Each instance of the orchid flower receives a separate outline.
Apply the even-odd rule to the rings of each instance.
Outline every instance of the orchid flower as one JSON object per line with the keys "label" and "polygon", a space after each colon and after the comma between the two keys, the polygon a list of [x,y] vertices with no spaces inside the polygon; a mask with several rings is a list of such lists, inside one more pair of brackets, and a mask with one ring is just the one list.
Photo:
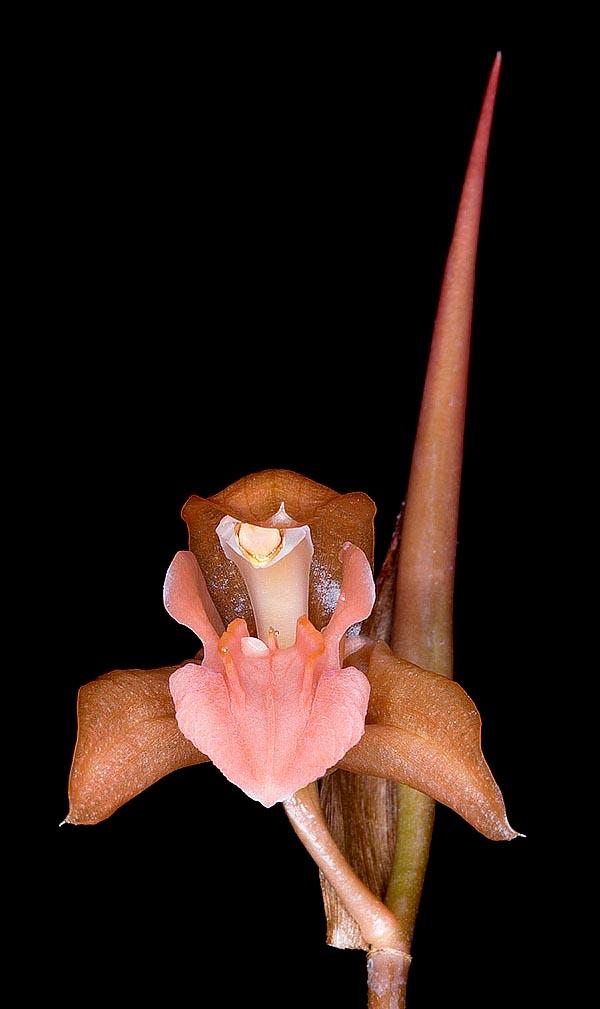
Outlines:
{"label": "orchid flower", "polygon": [[[79,729],[69,784],[68,824],[93,824],[103,820],[156,781],[179,768],[211,761],[232,784],[266,807],[282,802],[294,829],[320,868],[331,944],[369,949],[371,1006],[401,1005],[410,955],[410,941],[419,892],[408,894],[409,919],[399,911],[393,892],[383,904],[390,866],[383,872],[382,838],[375,839],[371,861],[385,877],[373,882],[360,863],[365,851],[359,810],[377,799],[378,784],[392,782],[418,797],[405,834],[399,829],[397,845],[420,865],[414,877],[421,879],[428,843],[413,839],[428,833],[431,807],[418,805],[424,797],[446,804],[490,840],[509,840],[518,836],[508,822],[504,801],[480,748],[481,721],[474,702],[452,678],[448,646],[466,369],[474,257],[486,152],[500,61],[490,79],[445,279],[405,514],[376,583],[373,576],[375,503],[363,492],[342,494],[287,469],[267,469],[242,478],[211,497],[190,496],[181,512],[188,528],[188,549],[177,552],[166,574],[163,593],[168,614],[195,634],[201,648],[183,661],[157,669],[113,670],[81,688],[78,703]],[[389,828],[398,807],[383,798],[382,830]],[[441,402],[454,410],[449,426],[431,405]]]}
{"label": "orchid flower", "polygon": [[376,602],[372,572],[374,503],[363,493],[341,495],[293,472],[272,469],[248,476],[207,500],[193,495],[182,510],[189,529],[190,550],[178,552],[165,575],[164,603],[171,616],[197,634],[203,650],[188,662],[156,670],[112,671],[80,689],[79,732],[71,775],[68,823],[89,824],[100,821],[160,777],[180,767],[211,760],[232,783],[266,806],[286,800],[339,765],[355,773],[385,777],[417,787],[455,809],[485,835],[495,839],[513,838],[500,794],[479,749],[479,718],[472,702],[457,683],[396,658],[382,641],[374,642],[357,633]]}

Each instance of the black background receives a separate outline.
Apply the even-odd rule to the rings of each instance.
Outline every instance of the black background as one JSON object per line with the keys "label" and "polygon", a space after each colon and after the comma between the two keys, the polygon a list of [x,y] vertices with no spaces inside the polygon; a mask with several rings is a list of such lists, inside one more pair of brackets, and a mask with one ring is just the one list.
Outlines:
{"label": "black background", "polygon": [[43,888],[34,899],[27,940],[44,944],[48,922],[59,941],[48,982],[54,995],[77,1001],[116,996],[141,1004],[160,994],[205,1005],[365,1006],[364,955],[326,947],[317,872],[278,807],[264,811],[207,765],[171,774],[97,827],[56,827],[67,811],[67,779],[76,731],[77,687],[111,668],[154,667],[187,659],[196,644],[162,609],[161,584],[173,553],[187,544],[180,509],[191,492],[208,497],[246,473],[274,466],[294,469],[341,492],[363,489],[376,501],[376,562],[380,564],[404,493],[441,276],[479,109],[496,50],[503,49],[503,65],[489,158],[479,252],[456,585],[456,675],[483,714],[483,750],[505,796],[510,822],[529,837],[506,844],[487,841],[454,814],[440,806],[413,949],[409,1009],[446,1004],[465,1006],[528,1005],[537,965],[539,839],[535,812],[541,771],[530,740],[539,655],[530,628],[531,598],[540,579],[539,482],[545,452],[541,420],[531,398],[540,381],[539,257],[546,200],[544,163],[557,102],[543,48],[492,32],[464,47],[412,49],[409,38],[372,21],[348,33],[282,29],[274,46],[256,26],[189,32],[185,25],[84,25],[76,42],[50,51],[36,106],[37,177],[35,244],[40,280],[32,296],[47,325],[46,349],[32,351],[38,376],[49,375],[31,448],[31,531],[45,603],[50,759],[35,778],[46,830],[38,861]]}

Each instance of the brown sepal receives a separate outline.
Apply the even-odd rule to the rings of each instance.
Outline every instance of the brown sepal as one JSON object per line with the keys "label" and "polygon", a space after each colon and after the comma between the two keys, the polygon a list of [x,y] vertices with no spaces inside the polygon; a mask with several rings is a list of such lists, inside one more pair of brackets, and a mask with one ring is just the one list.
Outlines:
{"label": "brown sepal", "polygon": [[183,767],[208,761],[207,757],[194,747],[180,732],[175,717],[175,711],[168,684],[170,674],[182,664],[156,669],[114,670],[81,687],[78,696],[78,736],[69,779],[69,812],[64,822],[75,824],[94,824],[108,817],[127,801],[170,772]]}
{"label": "brown sepal", "polygon": [[481,751],[481,719],[473,701],[456,682],[397,658],[385,644],[379,642],[373,647],[367,673],[371,683],[371,694],[365,732],[360,742],[348,752],[338,766],[352,772],[389,778],[425,793],[453,809],[484,835],[492,840],[509,840],[519,835],[509,825],[502,796]]}
{"label": "brown sepal", "polygon": [[270,469],[246,476],[208,499],[192,495],[185,504],[182,513],[188,527],[189,546],[202,568],[210,593],[226,626],[237,617],[245,618],[251,635],[257,633],[249,599],[242,577],[234,564],[225,557],[216,534],[216,528],[221,518],[227,514],[246,522],[261,524],[270,519],[284,502],[286,511],[298,525],[309,525],[314,546],[314,553],[310,576],[309,619],[319,631],[328,622],[336,605],[341,583],[342,569],[339,553],[344,542],[349,541],[364,551],[372,565],[373,561],[373,526],[375,506],[369,496],[361,492],[340,494],[293,471],[278,469]]}

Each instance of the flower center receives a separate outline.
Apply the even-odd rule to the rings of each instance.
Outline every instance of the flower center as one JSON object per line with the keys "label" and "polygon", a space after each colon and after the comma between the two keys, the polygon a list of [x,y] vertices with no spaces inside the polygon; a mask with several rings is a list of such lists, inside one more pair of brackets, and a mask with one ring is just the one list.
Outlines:
{"label": "flower center", "polygon": [[256,619],[258,637],[266,644],[273,631],[277,633],[279,646],[285,648],[292,646],[295,640],[297,619],[308,614],[309,575],[313,551],[309,527],[295,525],[283,506],[261,527],[226,515],[215,529],[224,553],[239,569],[246,584]]}
{"label": "flower center", "polygon": [[240,522],[235,525],[235,535],[239,546],[244,556],[256,567],[262,567],[268,564],[280,551],[284,545],[285,531],[275,528],[262,527]]}

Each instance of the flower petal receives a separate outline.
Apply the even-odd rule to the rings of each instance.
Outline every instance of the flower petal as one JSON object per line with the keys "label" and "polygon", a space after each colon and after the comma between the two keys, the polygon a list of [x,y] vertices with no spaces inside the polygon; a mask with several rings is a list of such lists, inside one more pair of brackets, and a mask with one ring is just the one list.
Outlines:
{"label": "flower petal", "polygon": [[192,551],[179,551],[175,556],[166,574],[163,592],[164,605],[170,615],[178,622],[192,630],[204,644],[204,657],[210,661],[217,651],[219,637],[224,628],[217,610],[209,594],[203,574]]}
{"label": "flower petal", "polygon": [[313,559],[309,600],[309,617],[317,628],[322,629],[331,617],[337,604],[343,575],[343,562],[342,547],[347,541],[364,552],[372,568],[374,551],[374,539],[373,532],[375,504],[365,493],[355,492],[336,496],[319,508],[309,522],[315,551]]}
{"label": "flower petal", "polygon": [[509,826],[502,796],[480,749],[481,719],[473,701],[456,682],[396,658],[387,646],[378,641],[373,650],[368,671],[371,693],[365,733],[360,742],[339,761],[339,766],[355,773],[386,777],[413,787],[452,808],[489,839],[508,840],[520,835]]}
{"label": "flower petal", "polygon": [[170,772],[183,767],[208,761],[207,757],[183,736],[177,725],[174,707],[168,685],[169,677],[179,667],[171,666],[152,670],[114,670],[83,686],[78,695],[78,735],[69,782],[70,809],[65,822],[73,824],[94,824],[108,817],[127,801]]}
{"label": "flower petal", "polygon": [[188,526],[190,548],[196,556],[206,578],[208,589],[226,626],[237,617],[245,620],[252,635],[256,632],[250,599],[241,575],[233,563],[224,556],[215,530],[221,519],[228,514],[244,522],[259,524],[267,522],[284,502],[286,511],[299,525],[309,525],[314,546],[314,553],[310,575],[309,618],[317,630],[323,628],[333,614],[339,594],[342,577],[342,565],[339,554],[344,542],[349,541],[364,551],[369,561],[373,561],[373,528],[375,505],[368,495],[360,492],[340,494],[293,471],[280,469],[269,469],[245,477],[207,499],[192,495],[181,512]]}
{"label": "flower petal", "polygon": [[226,777],[250,796],[268,806],[288,798],[300,788],[322,776],[362,735],[369,694],[368,679],[357,669],[332,667],[324,660],[324,639],[305,617],[297,623],[296,644],[292,647],[280,650],[273,640],[269,646],[252,647],[244,621],[233,621],[221,640],[220,650],[225,662],[214,666],[189,664],[177,670],[170,680],[179,725],[183,733],[219,767]]}
{"label": "flower petal", "polygon": [[337,604],[331,619],[323,631],[323,638],[332,661],[339,660],[339,645],[341,640],[351,626],[360,622],[370,615],[375,601],[375,586],[370,564],[363,551],[347,541],[343,546],[340,555],[343,568],[343,575],[341,589]]}

